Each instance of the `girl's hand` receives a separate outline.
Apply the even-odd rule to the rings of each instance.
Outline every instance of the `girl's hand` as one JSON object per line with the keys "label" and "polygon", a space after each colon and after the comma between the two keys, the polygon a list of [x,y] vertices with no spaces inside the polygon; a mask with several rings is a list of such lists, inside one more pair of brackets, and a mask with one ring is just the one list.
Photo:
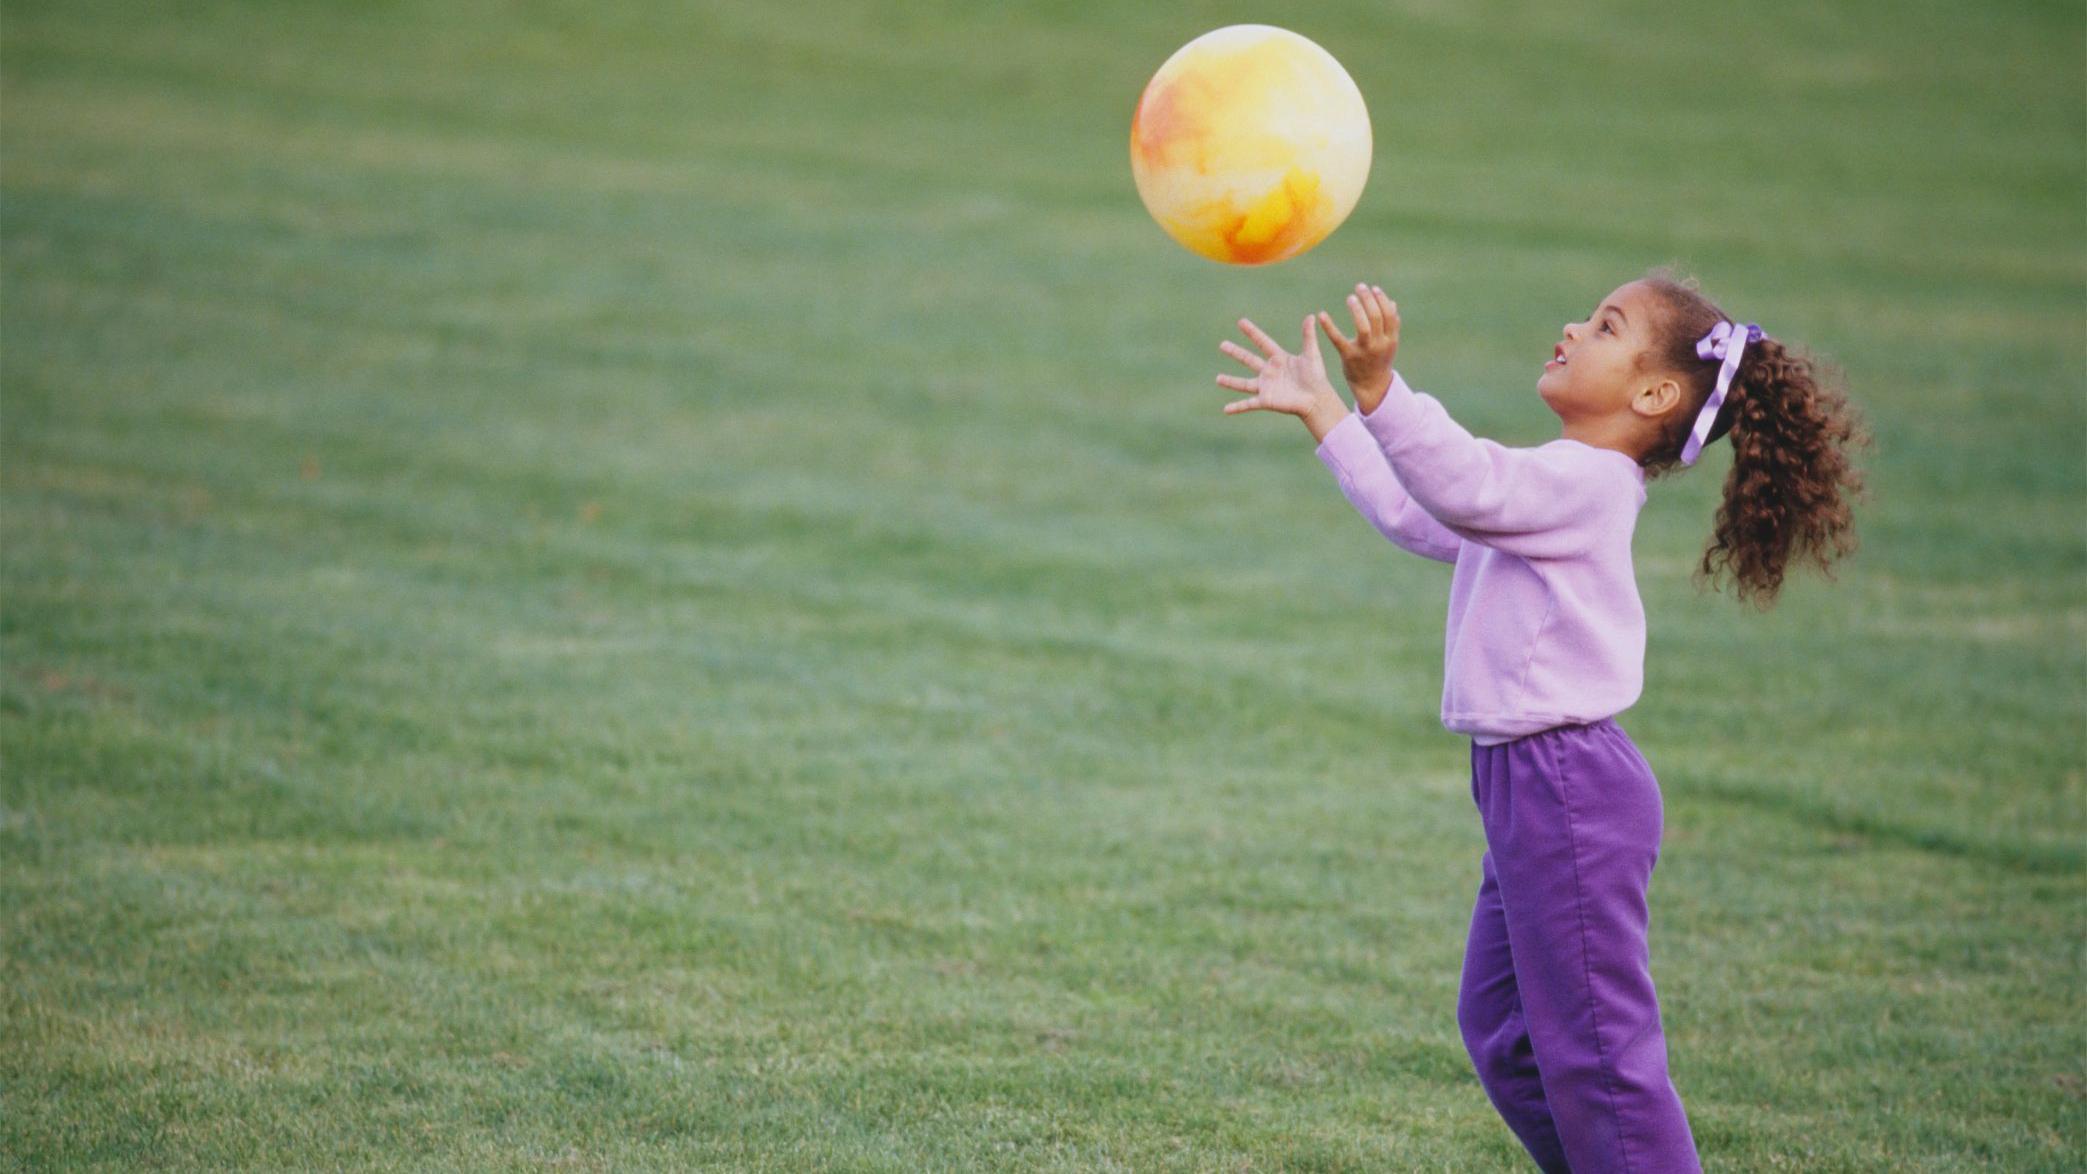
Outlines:
{"label": "girl's hand", "polygon": [[1399,339],[1399,319],[1396,306],[1380,288],[1359,283],[1346,301],[1356,328],[1356,336],[1351,339],[1339,333],[1330,315],[1322,310],[1317,316],[1319,324],[1342,359],[1344,374],[1360,410],[1366,414],[1378,407],[1388,390]]}
{"label": "girl's hand", "polygon": [[1221,386],[1251,396],[1224,405],[1225,414],[1267,409],[1300,417],[1319,439],[1348,412],[1329,382],[1314,331],[1314,318],[1303,319],[1303,343],[1298,354],[1287,353],[1250,320],[1240,319],[1239,328],[1262,350],[1259,357],[1227,339],[1220,343],[1220,350],[1256,373],[1253,379],[1219,374],[1215,381]]}

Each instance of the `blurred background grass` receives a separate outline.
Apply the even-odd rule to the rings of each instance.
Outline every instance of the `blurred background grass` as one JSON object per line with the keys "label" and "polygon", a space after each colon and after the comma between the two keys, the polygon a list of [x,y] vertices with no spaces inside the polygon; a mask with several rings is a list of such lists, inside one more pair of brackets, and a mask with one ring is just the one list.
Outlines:
{"label": "blurred background grass", "polygon": [[[1622,718],[1659,773],[1667,803],[1651,947],[1677,1080],[1710,1169],[2077,1169],[2087,1121],[2082,1002],[2087,823],[2087,15],[2075,4],[1338,4],[1282,14],[1217,4],[21,3],[0,37],[0,966],[0,1152],[27,1166],[590,1166],[1473,1169],[1521,1160],[1471,1074],[1453,1023],[1457,972],[1483,841],[1468,793],[1467,746],[1436,722],[1447,569],[1397,553],[1349,511],[1294,421],[1220,417],[1215,344],[1240,314],[1289,323],[1366,277],[1394,292],[1407,322],[1400,367],[1478,433],[1530,445],[1555,434],[1532,386],[1560,325],[1653,264],[1682,265],[1734,312],[1835,361],[1878,432],[1861,551],[1832,582],[1798,579],[1765,617],[1689,586],[1729,456],[1654,488],[1635,546],[1651,631],[1645,698]],[[1144,78],[1192,35],[1242,19],[1287,24],[1341,57],[1372,104],[1374,178],[1351,222],[1306,259],[1229,271],[1182,253],[1143,215],[1127,175],[1126,125]]]}

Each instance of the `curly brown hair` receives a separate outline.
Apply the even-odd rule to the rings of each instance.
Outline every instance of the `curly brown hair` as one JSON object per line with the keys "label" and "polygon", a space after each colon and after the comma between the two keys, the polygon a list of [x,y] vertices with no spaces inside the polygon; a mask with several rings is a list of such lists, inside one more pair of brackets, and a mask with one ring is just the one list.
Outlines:
{"label": "curly brown hair", "polygon": [[[1852,451],[1874,443],[1862,415],[1820,363],[1771,337],[1747,346],[1706,443],[1730,433],[1734,454],[1711,539],[1693,578],[1714,588],[1721,573],[1730,573],[1738,598],[1765,610],[1773,605],[1791,561],[1810,562],[1831,580],[1830,564],[1857,549],[1851,504],[1867,499],[1863,473],[1851,460]],[[1641,366],[1673,373],[1683,390],[1682,409],[1664,416],[1659,436],[1640,460],[1649,480],[1681,469],[1680,454],[1696,418],[1713,391],[1718,364],[1699,359],[1695,343],[1727,315],[1689,280],[1657,269],[1642,280],[1665,310],[1654,328],[1656,341],[1639,359]]]}

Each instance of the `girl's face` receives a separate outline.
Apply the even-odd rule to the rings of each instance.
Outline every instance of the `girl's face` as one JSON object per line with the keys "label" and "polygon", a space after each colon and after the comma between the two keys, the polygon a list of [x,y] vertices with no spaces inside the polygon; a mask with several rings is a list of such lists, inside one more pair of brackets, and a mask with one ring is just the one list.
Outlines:
{"label": "girl's face", "polygon": [[1536,386],[1548,406],[1565,421],[1628,412],[1633,395],[1659,381],[1656,374],[1640,368],[1640,357],[1652,345],[1656,296],[1639,282],[1631,282],[1611,292],[1585,321],[1568,323]]}

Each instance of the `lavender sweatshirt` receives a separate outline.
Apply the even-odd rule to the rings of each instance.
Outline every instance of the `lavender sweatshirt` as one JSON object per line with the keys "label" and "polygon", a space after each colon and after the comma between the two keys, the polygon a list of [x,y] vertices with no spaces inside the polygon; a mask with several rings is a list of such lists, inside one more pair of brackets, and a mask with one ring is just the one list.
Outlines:
{"label": "lavender sweatshirt", "polygon": [[1347,416],[1326,435],[1316,451],[1352,504],[1388,539],[1410,552],[1454,565],[1447,619],[1441,716],[1444,726],[1487,746],[1559,725],[1596,721],[1635,703],[1642,689],[1646,622],[1634,579],[1630,541],[1646,495],[1643,471],[1628,454],[1564,438],[1533,448],[1511,448],[1470,435],[1431,396],[1413,391],[1395,372],[1390,390],[1373,413]]}

